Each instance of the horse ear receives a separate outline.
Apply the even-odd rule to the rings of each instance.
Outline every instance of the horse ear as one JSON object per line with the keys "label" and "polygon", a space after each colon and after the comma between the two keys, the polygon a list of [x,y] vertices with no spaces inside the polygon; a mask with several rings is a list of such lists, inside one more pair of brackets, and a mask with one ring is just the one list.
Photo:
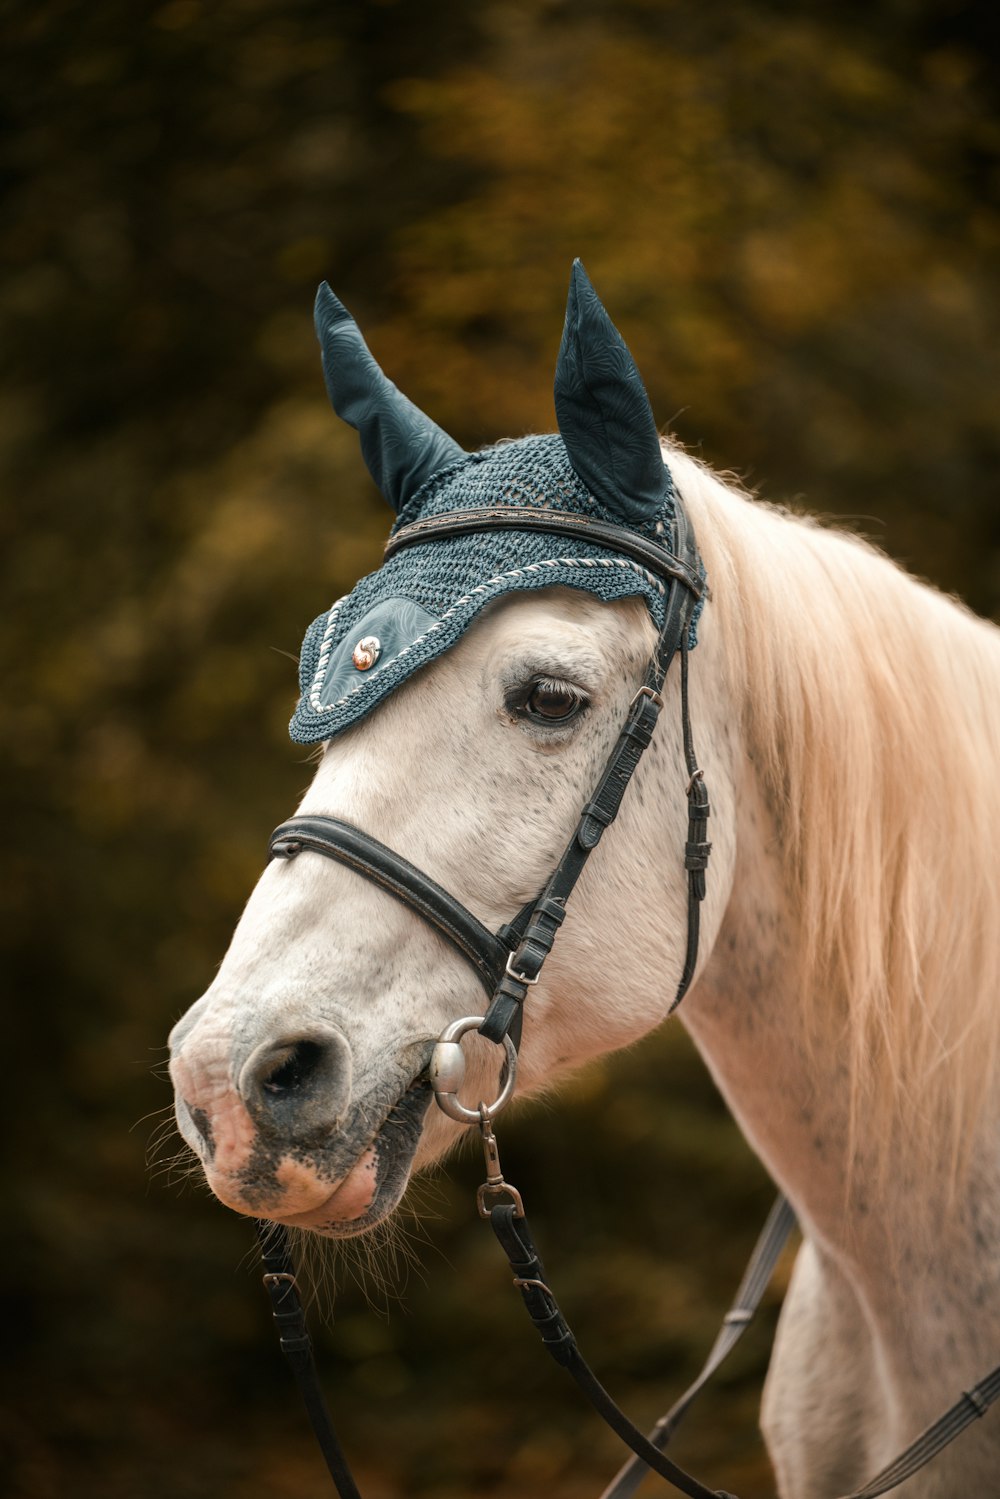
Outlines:
{"label": "horse ear", "polygon": [[572,266],[565,325],[555,373],[555,402],[558,424],[572,467],[593,495],[629,523],[648,521],[661,515],[671,488],[650,403],[632,355],[595,292],[579,258]]}
{"label": "horse ear", "polygon": [[324,376],[329,397],[337,414],[359,432],[363,457],[373,478],[386,500],[398,512],[429,476],[466,455],[463,449],[410,401],[387,378],[371,354],[353,317],[325,283],[320,284],[315,303],[315,326],[321,347]]}

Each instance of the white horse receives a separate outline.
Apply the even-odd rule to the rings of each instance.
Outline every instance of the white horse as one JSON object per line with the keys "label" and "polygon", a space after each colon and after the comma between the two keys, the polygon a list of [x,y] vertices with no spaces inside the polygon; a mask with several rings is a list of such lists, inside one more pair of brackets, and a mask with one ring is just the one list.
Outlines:
{"label": "white horse", "polygon": [[[804,1233],[767,1380],[762,1422],[782,1499],[829,1499],[861,1484],[997,1361],[1000,1350],[1000,897],[1000,631],[906,574],[863,542],[778,511],[737,492],[671,445],[663,453],[697,537],[711,589],[691,661],[691,711],[712,803],[713,849],[696,980],[679,1012],[749,1142],[794,1206]],[[467,963],[399,902],[328,859],[271,863],[252,894],[216,980],[171,1035],[179,1124],[219,1199],[238,1211],[347,1237],[392,1212],[409,1174],[442,1157],[462,1132],[442,1111],[393,1109],[419,1086],[434,1040],[454,1017],[483,1011],[482,992]],[[641,679],[656,636],[648,611],[636,598],[609,603],[560,587],[505,595],[479,613],[459,640],[328,745],[298,812],[339,817],[368,831],[432,876],[493,930],[539,891],[571,832]],[[676,671],[669,673],[661,722],[611,829],[587,866],[541,980],[526,1004],[517,1087],[537,1091],[594,1056],[631,1043],[664,1020],[681,974],[686,924],[686,879],[678,854],[687,820]],[[993,1414],[898,1491],[909,1499],[1000,1495],[1000,1422]],[[470,1041],[470,1098],[494,1096],[498,1051],[477,1037]],[[551,724],[516,709],[542,678],[547,692],[580,709]],[[260,1128],[260,1089],[282,1093],[286,1130]]]}

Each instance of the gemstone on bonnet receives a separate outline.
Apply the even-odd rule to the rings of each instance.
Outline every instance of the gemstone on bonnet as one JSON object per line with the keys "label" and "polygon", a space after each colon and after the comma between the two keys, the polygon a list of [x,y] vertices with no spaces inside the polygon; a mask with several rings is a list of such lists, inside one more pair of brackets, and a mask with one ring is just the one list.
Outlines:
{"label": "gemstone on bonnet", "polygon": [[380,639],[375,636],[365,636],[358,641],[353,650],[352,659],[354,666],[360,671],[365,671],[371,668],[378,660],[382,649]]}

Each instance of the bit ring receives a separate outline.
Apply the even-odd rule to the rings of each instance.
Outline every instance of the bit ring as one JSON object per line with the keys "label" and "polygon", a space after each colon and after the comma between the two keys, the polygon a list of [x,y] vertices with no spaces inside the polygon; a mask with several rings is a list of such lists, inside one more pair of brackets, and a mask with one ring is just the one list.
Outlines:
{"label": "bit ring", "polygon": [[480,1103],[476,1109],[468,1109],[457,1097],[465,1077],[465,1056],[460,1044],[461,1038],[470,1031],[478,1031],[482,1024],[482,1016],[466,1016],[454,1021],[446,1027],[434,1047],[429,1066],[429,1076],[437,1104],[448,1116],[460,1123],[481,1125],[484,1119],[492,1119],[511,1099],[516,1085],[517,1051],[511,1038],[505,1034],[503,1042],[506,1053],[506,1075],[497,1099],[488,1106]]}

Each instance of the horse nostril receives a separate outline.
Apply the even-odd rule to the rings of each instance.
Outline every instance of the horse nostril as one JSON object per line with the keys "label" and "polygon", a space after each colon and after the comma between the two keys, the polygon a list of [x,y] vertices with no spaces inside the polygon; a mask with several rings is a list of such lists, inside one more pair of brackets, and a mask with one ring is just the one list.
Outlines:
{"label": "horse nostril", "polygon": [[292,1035],[261,1043],[252,1053],[239,1074],[238,1089],[254,1121],[262,1130],[291,1142],[318,1133],[327,1133],[339,1123],[349,1101],[351,1088],[351,1054],[345,1038],[331,1027],[311,1025],[305,1034]]}
{"label": "horse nostril", "polygon": [[198,1107],[186,1106],[191,1123],[202,1141],[210,1159],[214,1153],[214,1141],[211,1121],[207,1113]]}
{"label": "horse nostril", "polygon": [[323,1047],[313,1040],[302,1040],[291,1044],[284,1053],[275,1059],[273,1070],[261,1078],[261,1086],[267,1093],[278,1094],[303,1087],[322,1069]]}

